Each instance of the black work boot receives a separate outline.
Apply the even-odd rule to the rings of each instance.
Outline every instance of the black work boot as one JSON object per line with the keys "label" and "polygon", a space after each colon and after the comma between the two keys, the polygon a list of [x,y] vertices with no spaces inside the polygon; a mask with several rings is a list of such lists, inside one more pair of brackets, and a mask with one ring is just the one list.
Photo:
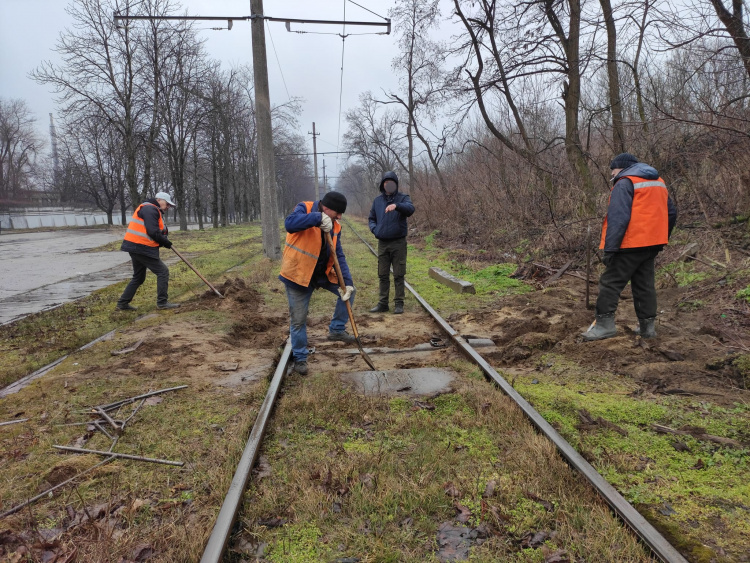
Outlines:
{"label": "black work boot", "polygon": [[390,310],[387,304],[378,303],[377,305],[369,310],[369,312],[374,313],[386,312]]}
{"label": "black work boot", "polygon": [[293,371],[303,376],[307,375],[309,371],[308,369],[308,365],[307,361],[294,361]]}
{"label": "black work boot", "polygon": [[179,308],[181,305],[177,303],[176,303],[169,302],[161,304],[157,304],[157,308],[160,309],[168,309]]}
{"label": "black work boot", "polygon": [[609,314],[607,315],[596,315],[595,320],[586,332],[582,334],[584,341],[592,341],[610,338],[616,335],[616,331],[614,314]]}
{"label": "black work boot", "polygon": [[403,303],[396,303],[394,307],[394,314],[403,314],[404,312],[404,307]]}
{"label": "black work boot", "polygon": [[120,304],[118,303],[116,307],[118,310],[127,311],[133,311],[137,310],[137,308],[129,304],[130,303]]}
{"label": "black work boot", "polygon": [[642,319],[638,318],[639,325],[634,331],[636,335],[640,335],[643,339],[655,338],[657,335],[655,331],[655,316],[650,318]]}
{"label": "black work boot", "polygon": [[344,330],[340,331],[329,331],[327,339],[330,341],[339,341],[347,343],[352,343],[356,341],[355,337]]}

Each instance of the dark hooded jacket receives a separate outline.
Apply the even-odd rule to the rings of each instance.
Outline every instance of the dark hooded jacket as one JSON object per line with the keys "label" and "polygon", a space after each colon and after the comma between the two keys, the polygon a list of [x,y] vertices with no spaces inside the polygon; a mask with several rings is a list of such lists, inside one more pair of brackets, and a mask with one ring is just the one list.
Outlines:
{"label": "dark hooded jacket", "polygon": [[[153,205],[142,206],[139,212],[139,217],[143,220],[146,231],[149,236],[162,247],[168,241],[168,230],[165,225],[164,232],[159,227],[159,216],[163,214],[156,199],[152,198],[144,201]],[[144,255],[148,256],[152,258],[159,259],[159,247],[154,247],[138,244],[124,239],[121,245],[121,250],[126,252]]]}
{"label": "dark hooded jacket", "polygon": [[[415,210],[409,196],[398,191],[398,178],[395,172],[389,171],[384,174],[379,186],[380,194],[373,202],[369,217],[369,228],[376,238],[380,240],[391,240],[406,237],[408,233],[407,218],[413,214]],[[384,186],[385,180],[393,180],[396,184],[396,191],[390,195],[385,192]],[[385,212],[386,206],[396,204],[396,210],[388,213]]]}
{"label": "dark hooded jacket", "polygon": [[[637,163],[619,172],[615,178],[607,213],[607,229],[603,252],[617,252],[640,251],[650,249],[660,250],[664,245],[658,245],[653,247],[620,249],[620,247],[624,236],[630,222],[634,193],[634,187],[632,181],[624,176],[634,176],[648,180],[657,180],[659,175],[656,169],[644,163]],[[677,217],[677,211],[671,199],[668,197],[668,232],[670,236]]]}

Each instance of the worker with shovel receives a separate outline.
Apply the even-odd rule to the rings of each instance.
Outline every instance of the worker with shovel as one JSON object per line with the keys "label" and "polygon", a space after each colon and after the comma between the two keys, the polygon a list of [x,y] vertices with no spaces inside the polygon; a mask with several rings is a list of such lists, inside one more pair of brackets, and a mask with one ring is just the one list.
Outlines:
{"label": "worker with shovel", "polygon": [[653,167],[638,161],[631,153],[623,153],[616,156],[610,163],[612,186],[607,213],[603,225],[600,247],[604,252],[603,262],[606,268],[599,281],[599,292],[596,304],[596,320],[582,336],[584,341],[602,340],[616,335],[615,316],[620,294],[630,280],[632,289],[633,302],[639,325],[636,331],[643,339],[656,337],[654,323],[657,311],[655,283],[655,257],[667,243],[677,218],[677,211],[669,195],[664,181]]}
{"label": "worker with shovel", "polygon": [[[341,244],[341,226],[338,221],[346,210],[347,204],[346,196],[338,192],[328,192],[319,202],[304,201],[299,203],[285,219],[286,239],[279,279],[285,284],[290,314],[290,331],[295,371],[301,375],[307,375],[308,343],[306,325],[310,299],[314,290],[320,288],[330,291],[338,297],[332,319],[329,325],[328,340],[354,343],[356,338],[345,330],[348,314],[346,302],[352,303],[356,292]],[[346,289],[340,288],[334,265],[334,257],[326,242],[325,233],[330,233]]]}
{"label": "worker with shovel", "polygon": [[130,303],[138,289],[145,281],[147,268],[157,276],[157,308],[162,309],[173,309],[181,305],[168,302],[168,292],[169,270],[165,263],[159,257],[159,247],[171,248],[173,243],[167,238],[168,230],[164,222],[163,215],[167,208],[175,206],[169,194],[160,191],[151,199],[146,200],[136,208],[130,221],[120,249],[129,253],[132,261],[134,275],[115,306],[120,310],[137,310]]}

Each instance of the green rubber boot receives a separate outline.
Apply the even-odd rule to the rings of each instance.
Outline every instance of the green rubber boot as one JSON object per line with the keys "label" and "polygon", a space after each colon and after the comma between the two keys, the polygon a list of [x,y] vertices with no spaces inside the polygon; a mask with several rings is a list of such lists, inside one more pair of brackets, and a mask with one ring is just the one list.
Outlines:
{"label": "green rubber boot", "polygon": [[655,338],[657,335],[655,329],[655,316],[650,318],[642,319],[638,319],[640,325],[634,331],[636,335],[640,335],[643,339]]}
{"label": "green rubber boot", "polygon": [[595,320],[586,332],[582,334],[584,341],[592,341],[610,338],[616,335],[616,331],[614,314],[610,314],[608,315],[597,315]]}

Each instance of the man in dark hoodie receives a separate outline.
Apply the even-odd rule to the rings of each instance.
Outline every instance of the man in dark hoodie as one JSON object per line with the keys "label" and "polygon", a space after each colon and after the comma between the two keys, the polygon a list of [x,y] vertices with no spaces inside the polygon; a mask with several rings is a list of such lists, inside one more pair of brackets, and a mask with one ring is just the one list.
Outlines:
{"label": "man in dark hoodie", "polygon": [[652,338],[656,336],[654,325],[657,309],[655,282],[655,257],[667,243],[676,221],[677,211],[668,193],[665,183],[654,168],[637,160],[632,154],[623,153],[616,156],[610,164],[613,186],[601,236],[600,249],[604,250],[603,261],[606,268],[599,281],[599,292],[596,305],[596,319],[582,337],[586,341],[606,339],[616,335],[615,314],[621,292],[630,280],[632,289],[634,308],[640,324],[636,332],[644,338]]}
{"label": "man in dark hoodie", "polygon": [[405,285],[404,278],[406,273],[407,251],[406,237],[408,232],[407,219],[416,211],[408,195],[398,192],[398,178],[395,172],[389,171],[383,175],[379,187],[380,195],[375,198],[369,216],[369,228],[378,241],[379,302],[369,311],[375,313],[389,311],[390,269],[392,265],[395,290],[394,307],[394,314],[402,314],[404,310]]}
{"label": "man in dark hoodie", "polygon": [[130,282],[117,302],[117,310],[137,310],[130,303],[138,289],[145,280],[147,268],[157,276],[157,308],[162,309],[179,308],[179,304],[168,302],[168,290],[169,270],[165,263],[160,260],[159,247],[171,248],[172,244],[167,237],[168,230],[164,223],[163,215],[167,208],[175,206],[169,194],[162,192],[158,192],[153,199],[148,199],[136,208],[129,224],[120,249],[129,253],[132,261],[134,273]]}

